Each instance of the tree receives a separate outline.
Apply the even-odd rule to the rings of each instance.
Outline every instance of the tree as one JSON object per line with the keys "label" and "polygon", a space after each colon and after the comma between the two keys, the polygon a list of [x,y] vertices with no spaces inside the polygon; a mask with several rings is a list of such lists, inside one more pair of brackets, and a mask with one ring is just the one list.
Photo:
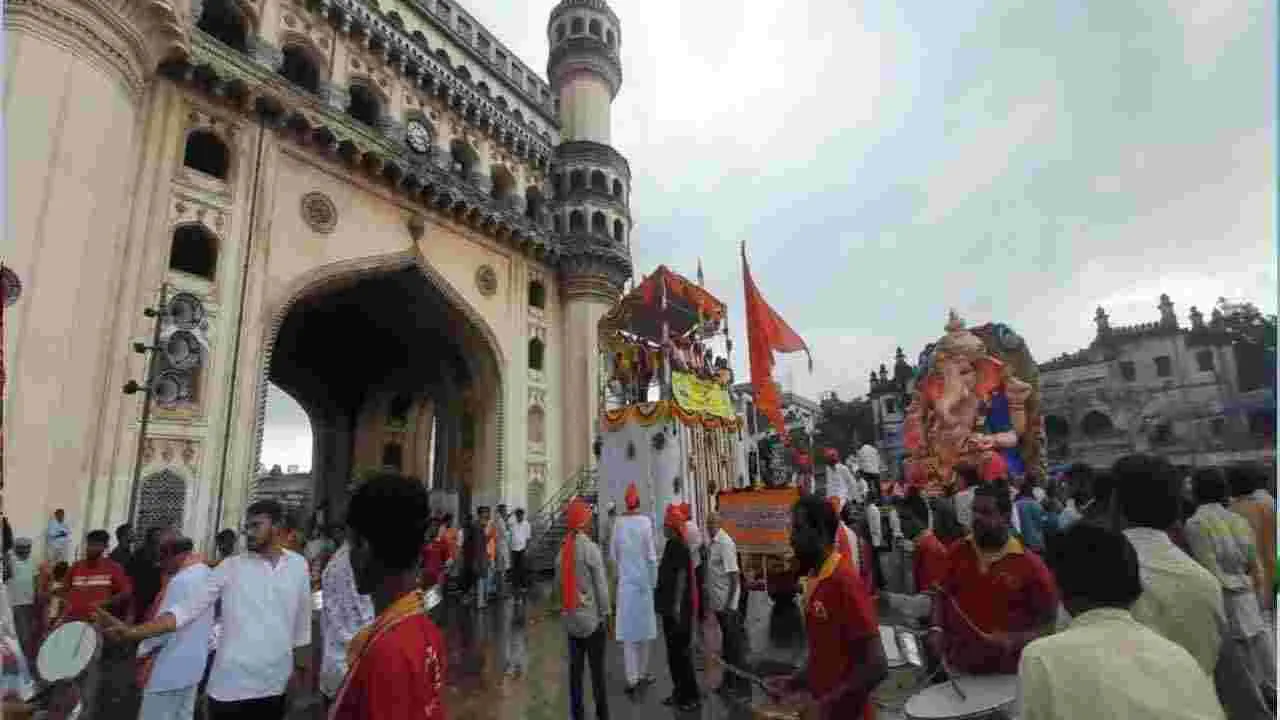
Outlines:
{"label": "tree", "polygon": [[833,392],[823,398],[820,405],[821,413],[817,424],[814,443],[816,448],[835,448],[842,459],[852,454],[864,443],[874,443],[876,439],[874,417],[870,402],[863,397],[847,401],[842,400]]}

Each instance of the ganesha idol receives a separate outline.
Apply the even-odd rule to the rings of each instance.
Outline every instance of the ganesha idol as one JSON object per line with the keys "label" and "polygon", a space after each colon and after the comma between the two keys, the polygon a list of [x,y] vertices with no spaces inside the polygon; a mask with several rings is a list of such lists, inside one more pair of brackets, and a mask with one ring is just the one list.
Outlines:
{"label": "ganesha idol", "polygon": [[969,331],[953,310],[946,328],[946,335],[922,353],[914,393],[904,422],[903,441],[907,453],[903,473],[908,484],[934,495],[943,492],[955,482],[954,470],[963,464],[978,468],[984,478],[1015,477],[1040,468],[1042,427],[1038,412],[1038,370],[1021,338],[1004,325],[990,324]]}

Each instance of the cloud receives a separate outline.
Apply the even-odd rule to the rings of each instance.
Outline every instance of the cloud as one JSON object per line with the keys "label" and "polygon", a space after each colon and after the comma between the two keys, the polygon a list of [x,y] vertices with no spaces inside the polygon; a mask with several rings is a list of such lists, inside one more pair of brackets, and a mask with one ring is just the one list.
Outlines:
{"label": "cloud", "polygon": [[[1077,3],[1018,3],[1011,0],[964,0],[948,3],[786,3],[770,0],[737,5],[660,0],[610,0],[622,23],[623,88],[612,107],[613,143],[632,163],[633,257],[639,274],[663,263],[691,276],[701,257],[710,290],[729,304],[737,378],[747,379],[739,243],[746,240],[754,274],[766,297],[816,350],[812,376],[799,358],[782,358],[778,375],[811,396],[832,388],[847,396],[866,392],[866,375],[902,347],[910,359],[939,335],[952,306],[971,322],[1004,321],[1016,327],[1040,359],[1077,349],[1093,340],[1093,309],[1104,304],[1116,325],[1154,321],[1159,294],[1169,292],[1183,321],[1192,303],[1206,310],[1220,295],[1251,299],[1268,312],[1276,309],[1274,7],[1263,0],[1188,2],[1088,0]],[[533,68],[546,67],[546,19],[557,0],[467,0],[471,12]]]}

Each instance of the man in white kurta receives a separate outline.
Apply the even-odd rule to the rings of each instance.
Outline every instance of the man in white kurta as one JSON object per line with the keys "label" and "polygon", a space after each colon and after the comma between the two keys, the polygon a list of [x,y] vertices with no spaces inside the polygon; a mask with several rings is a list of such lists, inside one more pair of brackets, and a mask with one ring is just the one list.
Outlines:
{"label": "man in white kurta", "polygon": [[652,521],[647,515],[640,514],[638,492],[633,484],[627,489],[626,502],[627,512],[617,518],[610,544],[610,556],[617,572],[617,589],[615,601],[617,605],[616,639],[622,643],[628,692],[633,692],[638,685],[650,683],[654,680],[648,672],[649,643],[657,638],[657,625],[654,607],[654,593],[657,569],[657,556]]}
{"label": "man in white kurta", "polygon": [[854,499],[854,478],[852,473],[846,465],[837,461],[827,467],[827,498],[839,498],[842,506]]}

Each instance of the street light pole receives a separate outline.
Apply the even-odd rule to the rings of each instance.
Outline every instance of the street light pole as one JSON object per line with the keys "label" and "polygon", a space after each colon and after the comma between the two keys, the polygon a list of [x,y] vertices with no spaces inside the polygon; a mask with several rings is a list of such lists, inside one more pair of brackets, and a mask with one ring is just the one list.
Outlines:
{"label": "street light pole", "polygon": [[128,520],[131,524],[135,522],[138,500],[138,492],[142,467],[142,460],[151,410],[156,364],[156,354],[159,349],[163,318],[166,310],[168,284],[163,283],[160,290],[160,300],[157,308],[145,308],[144,315],[154,318],[152,342],[148,348],[135,343],[134,350],[143,353],[149,353],[146,364],[145,387],[140,388],[136,382],[131,381],[124,386],[124,393],[129,394],[143,392],[143,406],[135,454],[135,459],[130,488],[129,499]]}

